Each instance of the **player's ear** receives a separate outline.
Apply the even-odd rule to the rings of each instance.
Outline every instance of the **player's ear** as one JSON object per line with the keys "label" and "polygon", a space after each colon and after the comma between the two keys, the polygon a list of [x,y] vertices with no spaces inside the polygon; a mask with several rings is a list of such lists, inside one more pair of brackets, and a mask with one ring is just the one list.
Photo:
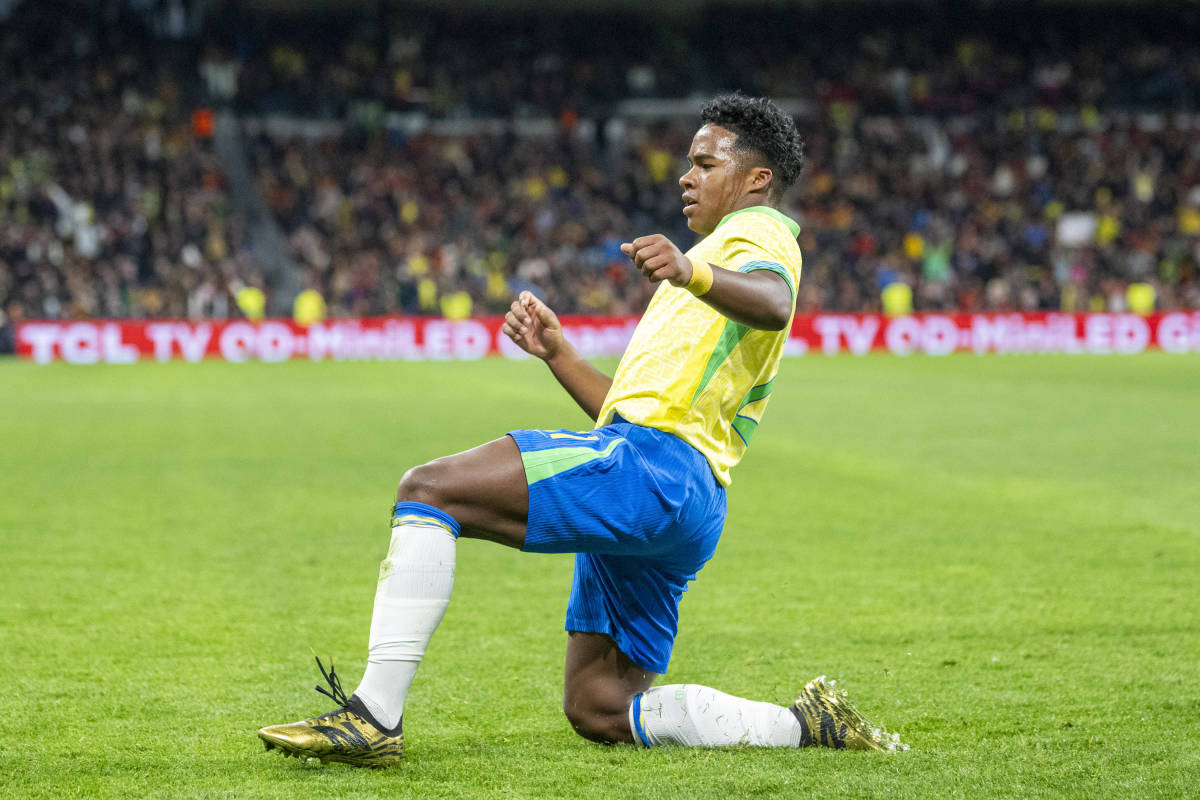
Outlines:
{"label": "player's ear", "polygon": [[754,193],[767,193],[773,177],[773,172],[769,167],[761,166],[756,166],[749,169],[747,175],[747,190]]}

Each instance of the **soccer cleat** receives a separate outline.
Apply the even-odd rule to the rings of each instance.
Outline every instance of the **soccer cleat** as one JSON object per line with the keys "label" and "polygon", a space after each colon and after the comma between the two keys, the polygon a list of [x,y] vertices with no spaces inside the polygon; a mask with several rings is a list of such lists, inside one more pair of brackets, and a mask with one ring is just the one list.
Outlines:
{"label": "soccer cleat", "polygon": [[809,682],[790,709],[799,721],[804,731],[802,746],[816,745],[825,747],[894,752],[910,749],[901,742],[898,734],[888,732],[864,719],[847,697],[845,691],[837,688],[835,680],[828,680],[822,675]]}
{"label": "soccer cleat", "polygon": [[286,756],[318,759],[322,762],[339,762],[361,767],[380,768],[398,764],[404,757],[402,721],[390,730],[380,728],[361,700],[355,696],[346,697],[333,667],[326,673],[318,657],[317,662],[332,691],[328,691],[318,686],[317,690],[341,704],[340,708],[323,715],[293,723],[262,728],[258,733],[267,751],[278,749]]}

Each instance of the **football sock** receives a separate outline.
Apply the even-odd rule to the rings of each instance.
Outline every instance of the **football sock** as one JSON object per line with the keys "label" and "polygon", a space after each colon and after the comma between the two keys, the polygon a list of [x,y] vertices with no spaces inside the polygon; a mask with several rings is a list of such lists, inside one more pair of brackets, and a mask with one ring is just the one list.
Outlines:
{"label": "football sock", "polygon": [[630,710],[631,725],[636,742],[645,746],[672,745],[711,747],[742,745],[774,747],[799,747],[810,743],[810,738],[796,715],[787,707],[735,697],[705,686],[685,684],[654,687],[635,697]]}
{"label": "football sock", "polygon": [[398,502],[395,507],[390,547],[381,567],[369,638],[369,654],[366,672],[354,694],[362,701],[377,723],[387,729],[394,728],[401,719],[406,695],[432,635],[444,616],[452,590],[459,525],[452,517],[429,505],[412,502]]}

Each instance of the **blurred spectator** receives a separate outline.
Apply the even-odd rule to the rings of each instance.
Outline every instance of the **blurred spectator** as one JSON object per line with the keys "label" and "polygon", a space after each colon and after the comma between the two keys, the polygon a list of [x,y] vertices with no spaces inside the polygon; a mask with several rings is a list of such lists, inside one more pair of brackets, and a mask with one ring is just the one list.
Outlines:
{"label": "blurred spectator", "polygon": [[21,320],[20,306],[15,303],[10,303],[8,313],[0,309],[0,355],[15,353],[16,347],[16,336],[15,327]]}

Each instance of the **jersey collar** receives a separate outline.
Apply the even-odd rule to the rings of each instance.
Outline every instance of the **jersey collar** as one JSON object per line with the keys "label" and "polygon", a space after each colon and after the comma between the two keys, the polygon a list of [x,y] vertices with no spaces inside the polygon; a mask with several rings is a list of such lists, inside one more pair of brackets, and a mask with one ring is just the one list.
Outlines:
{"label": "jersey collar", "polygon": [[759,205],[737,210],[726,215],[722,218],[714,230],[722,226],[733,217],[738,214],[750,212],[762,213],[775,219],[785,225],[794,237],[798,237],[801,231],[800,225],[796,222],[776,209],[769,206]]}

